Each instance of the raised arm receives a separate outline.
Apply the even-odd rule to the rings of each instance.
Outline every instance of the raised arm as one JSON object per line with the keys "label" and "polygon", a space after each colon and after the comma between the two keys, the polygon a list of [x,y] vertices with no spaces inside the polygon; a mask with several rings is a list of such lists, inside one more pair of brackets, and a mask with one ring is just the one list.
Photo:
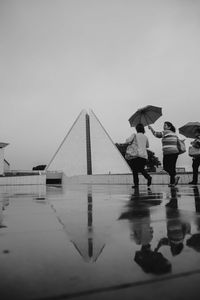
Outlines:
{"label": "raised arm", "polygon": [[135,136],[135,134],[134,132],[131,136],[126,139],[126,143],[132,143],[133,140]]}
{"label": "raised arm", "polygon": [[146,148],[149,148],[149,142],[148,137],[146,143]]}
{"label": "raised arm", "polygon": [[148,127],[154,136],[158,138],[162,138],[163,136],[163,132],[159,132],[155,131],[150,125]]}

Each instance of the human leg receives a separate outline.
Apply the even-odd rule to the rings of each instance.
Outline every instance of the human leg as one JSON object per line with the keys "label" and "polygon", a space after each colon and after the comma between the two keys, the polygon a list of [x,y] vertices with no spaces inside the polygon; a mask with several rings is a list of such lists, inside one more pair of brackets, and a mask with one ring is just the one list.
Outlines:
{"label": "human leg", "polygon": [[176,173],[176,163],[178,156],[178,154],[170,154],[168,155],[164,155],[163,158],[163,169],[169,174],[170,178],[170,185],[175,185],[173,184],[177,183],[175,179]]}
{"label": "human leg", "polygon": [[138,158],[134,158],[136,159],[132,159],[130,162],[130,164],[132,171],[133,175],[133,179],[134,187],[138,187],[139,183],[138,168],[139,163],[138,162]]}
{"label": "human leg", "polygon": [[171,173],[170,172],[170,177],[172,177],[173,184],[177,185],[180,178],[180,176],[176,176],[176,164],[178,156],[178,154],[174,154],[172,155],[173,157],[171,159],[172,163],[171,161],[172,166]]}
{"label": "human leg", "polygon": [[169,174],[170,178],[170,184],[174,184],[175,180],[175,175],[174,178],[170,175],[171,171],[170,164],[171,164],[170,159],[170,155],[164,155],[163,158],[163,169]]}
{"label": "human leg", "polygon": [[169,172],[169,162],[170,158],[169,160],[169,155],[164,155],[163,158],[163,168],[168,174]]}
{"label": "human leg", "polygon": [[198,180],[198,170],[200,163],[200,158],[194,158],[193,161],[192,165],[193,173],[193,178],[192,182],[193,184],[197,184]]}
{"label": "human leg", "polygon": [[150,186],[151,184],[152,178],[145,169],[146,161],[147,163],[146,159],[142,158],[139,158],[138,161],[138,169],[141,174],[147,179],[147,185]]}

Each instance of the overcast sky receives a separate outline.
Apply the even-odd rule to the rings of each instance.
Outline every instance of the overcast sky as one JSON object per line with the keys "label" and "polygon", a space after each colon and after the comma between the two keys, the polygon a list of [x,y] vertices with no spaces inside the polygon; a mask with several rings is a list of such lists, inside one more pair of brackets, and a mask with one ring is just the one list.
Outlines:
{"label": "overcast sky", "polygon": [[[200,97],[200,1],[196,0],[19,0],[0,0],[0,141],[11,143],[5,150],[5,158],[11,163],[11,169],[30,169],[37,164],[47,164],[82,109],[92,109],[108,132],[114,142],[123,142],[133,131],[128,122],[129,117],[140,107],[150,104],[163,107],[163,116],[152,126],[160,131],[165,120],[171,121],[178,128],[189,121],[200,121],[199,101]],[[161,160],[161,141],[153,137],[147,128],[147,134],[150,139],[150,147]],[[179,157],[178,166],[190,165],[191,159],[185,154]],[[187,139],[188,145],[191,140]]]}

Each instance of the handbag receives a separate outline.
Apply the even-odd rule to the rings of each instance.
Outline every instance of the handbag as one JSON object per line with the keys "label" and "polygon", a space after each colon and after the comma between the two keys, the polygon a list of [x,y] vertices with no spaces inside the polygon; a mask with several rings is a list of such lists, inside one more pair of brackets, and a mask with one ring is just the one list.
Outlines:
{"label": "handbag", "polygon": [[138,157],[138,146],[136,136],[136,134],[131,144],[129,145],[128,146],[126,150],[125,157],[125,159],[130,160],[135,158]]}
{"label": "handbag", "polygon": [[186,152],[186,148],[184,140],[179,140],[181,139],[177,138],[177,147],[180,155],[181,154],[182,154]]}
{"label": "handbag", "polygon": [[200,156],[200,148],[196,148],[192,146],[190,146],[189,149],[189,156],[193,157]]}

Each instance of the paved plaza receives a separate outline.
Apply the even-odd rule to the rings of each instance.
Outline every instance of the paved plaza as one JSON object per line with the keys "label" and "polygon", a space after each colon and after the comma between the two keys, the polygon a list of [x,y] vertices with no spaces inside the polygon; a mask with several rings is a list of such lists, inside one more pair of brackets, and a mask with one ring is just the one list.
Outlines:
{"label": "paved plaza", "polygon": [[30,186],[0,186],[0,290],[1,300],[14,299],[49,300],[78,299],[82,300],[103,299],[165,299],[199,299],[200,285],[200,186],[181,185],[171,189],[166,185],[153,185],[150,190],[144,185],[140,186],[139,190],[134,191],[129,184],[107,185],[72,184],[61,186],[40,185]]}

